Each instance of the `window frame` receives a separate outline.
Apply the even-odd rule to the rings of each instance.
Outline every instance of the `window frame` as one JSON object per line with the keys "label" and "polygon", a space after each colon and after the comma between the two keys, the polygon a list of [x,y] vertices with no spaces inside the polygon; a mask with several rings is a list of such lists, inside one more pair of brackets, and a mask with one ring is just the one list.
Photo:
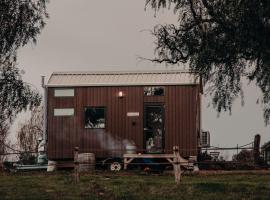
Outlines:
{"label": "window frame", "polygon": [[[164,97],[165,95],[165,86],[160,86],[156,85],[158,86],[152,85],[153,86],[149,85],[151,86],[144,86],[143,89],[143,96],[146,97]],[[163,94],[161,95],[145,95],[145,88],[163,88]]]}
{"label": "window frame", "polygon": [[[89,130],[98,129],[106,129],[107,125],[107,107],[105,106],[85,106],[84,109],[83,115],[84,115],[83,117],[84,121],[83,123],[84,129],[91,129]],[[102,128],[93,127],[91,128],[92,127],[87,128],[89,127],[86,127],[85,121],[86,123],[86,115],[85,113],[88,108],[103,109],[104,109],[104,118],[105,122],[104,123],[104,127]]]}

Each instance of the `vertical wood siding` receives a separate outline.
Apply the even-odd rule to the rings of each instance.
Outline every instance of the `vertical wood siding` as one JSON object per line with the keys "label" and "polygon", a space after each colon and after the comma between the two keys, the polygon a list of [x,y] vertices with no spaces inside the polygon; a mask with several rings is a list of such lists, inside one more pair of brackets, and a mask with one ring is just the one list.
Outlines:
{"label": "vertical wood siding", "polygon": [[[74,146],[80,146],[80,152],[91,152],[95,153],[97,157],[105,157],[122,153],[118,148],[116,152],[112,153],[109,146],[103,146],[111,141],[106,141],[108,133],[113,138],[121,141],[126,139],[135,143],[140,152],[143,148],[143,113],[144,103],[163,103],[165,107],[165,152],[171,152],[174,145],[178,145],[183,156],[197,155],[198,141],[198,136],[200,128],[200,101],[199,86],[165,86],[165,95],[160,97],[148,97],[143,95],[143,86],[131,86],[127,87],[81,87],[75,88],[75,97],[53,97],[54,88],[48,88],[48,157],[53,160],[60,159],[72,159]],[[101,106],[106,108],[106,129],[88,129],[84,128],[84,109],[88,106],[99,107]],[[57,117],[53,116],[53,108],[75,108],[75,116]],[[139,112],[139,117],[127,117],[127,112]],[[117,96],[119,91],[123,91],[125,97],[121,98]]]}

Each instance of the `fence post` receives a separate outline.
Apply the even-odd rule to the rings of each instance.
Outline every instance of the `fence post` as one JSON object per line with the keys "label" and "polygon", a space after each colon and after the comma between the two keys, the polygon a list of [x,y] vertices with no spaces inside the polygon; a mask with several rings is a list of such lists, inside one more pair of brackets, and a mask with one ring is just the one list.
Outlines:
{"label": "fence post", "polygon": [[[4,173],[4,165],[3,162],[0,160],[0,172],[3,172]],[[1,158],[0,158],[1,159]]]}
{"label": "fence post", "polygon": [[79,183],[80,179],[79,170],[79,164],[78,159],[79,147],[75,147],[74,150],[74,179],[75,183]]}
{"label": "fence post", "polygon": [[178,146],[174,146],[173,148],[174,156],[174,165],[173,163],[175,177],[175,181],[178,186],[180,184],[181,176],[181,165],[180,161],[181,161],[180,159],[179,148]]}
{"label": "fence post", "polygon": [[256,136],[255,134],[254,142],[253,153],[254,159],[254,163],[255,165],[259,165],[260,151],[260,140],[261,138],[259,134],[257,134]]}

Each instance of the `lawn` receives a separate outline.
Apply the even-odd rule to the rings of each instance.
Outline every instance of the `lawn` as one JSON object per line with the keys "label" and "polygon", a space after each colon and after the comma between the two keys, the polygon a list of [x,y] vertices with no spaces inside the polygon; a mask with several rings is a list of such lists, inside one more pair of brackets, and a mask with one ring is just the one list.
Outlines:
{"label": "lawn", "polygon": [[80,183],[76,185],[73,181],[73,177],[71,172],[43,173],[24,173],[8,175],[0,175],[0,199],[64,199],[125,199],[129,200],[152,199],[158,200],[159,199],[217,199],[221,200],[228,199],[269,199],[270,195],[270,175],[261,174],[257,175],[254,174],[246,175],[229,174],[225,175],[195,175],[184,176],[180,185],[176,186],[174,182],[174,177],[170,175],[152,175],[148,176],[137,173],[119,173],[115,174],[107,172],[97,172],[94,174],[85,174],[81,176]]}

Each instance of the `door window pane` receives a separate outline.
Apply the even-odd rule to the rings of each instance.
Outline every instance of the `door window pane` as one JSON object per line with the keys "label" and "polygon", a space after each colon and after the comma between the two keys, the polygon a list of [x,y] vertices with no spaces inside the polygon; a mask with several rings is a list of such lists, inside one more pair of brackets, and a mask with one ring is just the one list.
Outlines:
{"label": "door window pane", "polygon": [[163,150],[164,133],[163,130],[164,124],[163,119],[164,115],[163,108],[162,106],[146,106],[145,109],[145,126],[144,130],[145,134],[145,145],[147,153],[161,153]]}

